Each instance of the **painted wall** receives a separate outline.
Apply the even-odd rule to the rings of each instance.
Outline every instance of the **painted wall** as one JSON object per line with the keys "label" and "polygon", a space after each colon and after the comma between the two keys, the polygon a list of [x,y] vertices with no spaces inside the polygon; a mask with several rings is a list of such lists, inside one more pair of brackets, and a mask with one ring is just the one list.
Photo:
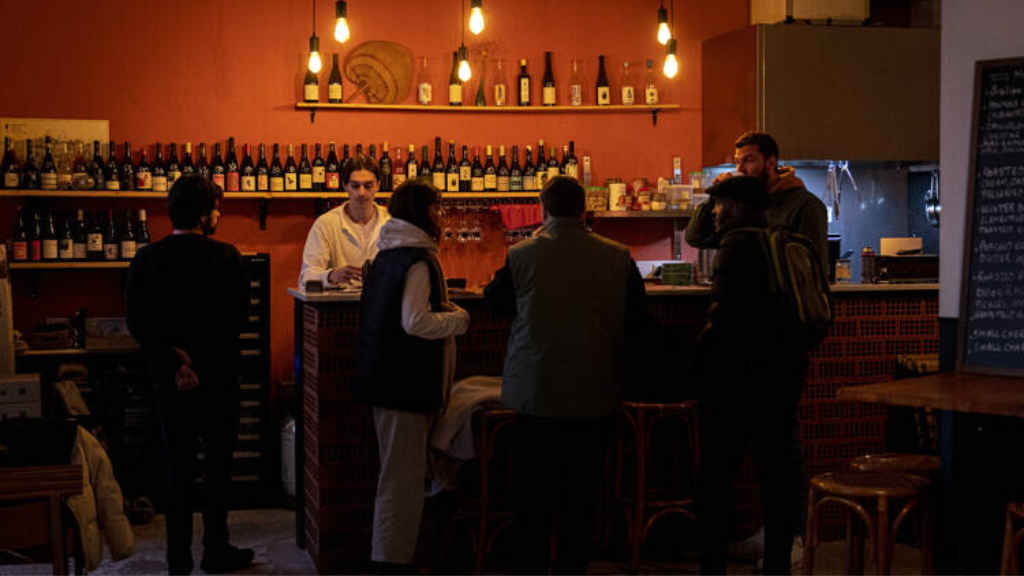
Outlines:
{"label": "painted wall", "polygon": [[[663,101],[681,104],[681,111],[661,114],[657,128],[646,115],[518,115],[379,113],[321,113],[311,126],[308,114],[296,111],[311,25],[311,3],[303,0],[185,0],[157,2],[43,0],[28,6],[0,2],[0,52],[9,56],[0,91],[0,116],[110,119],[111,138],[138,146],[171,141],[217,141],[234,135],[241,142],[390,142],[392,146],[431,143],[435,135],[472,144],[525,144],[542,138],[556,146],[575,139],[578,152],[592,155],[596,182],[612,176],[653,178],[670,173],[671,156],[682,155],[686,171],[699,168],[701,134],[700,43],[705,39],[743,27],[748,21],[747,0],[677,0],[674,7],[681,71],[673,82],[658,76]],[[654,41],[657,0],[486,0],[487,29],[479,39],[466,38],[473,54],[486,45],[490,58],[529,58],[532,78],[541,79],[543,50],[555,52],[555,75],[564,99],[571,58],[583,58],[586,85],[595,81],[597,53],[608,54],[613,95],[617,91],[623,58],[638,66],[644,58],[658,58],[664,49]],[[346,53],[363,40],[390,40],[404,44],[416,55],[430,58],[435,87],[444,88],[451,52],[459,43],[459,0],[348,2],[354,40],[340,48],[332,39],[333,1],[318,0],[316,25],[325,54]],[[311,202],[273,202],[267,231],[258,230],[256,202],[228,202],[219,236],[246,251],[270,252],[272,261],[272,379],[287,379],[292,369],[291,301],[284,291],[297,277],[302,246],[312,218]],[[117,275],[91,275],[41,281],[38,301],[25,299],[24,280],[15,279],[16,328],[26,330],[41,317],[67,315],[79,304],[89,305],[91,315],[121,315]],[[668,258],[666,234],[650,234],[645,230],[621,232],[641,259]],[[158,238],[167,232],[166,213],[159,202],[149,202],[152,233]],[[9,230],[16,201],[0,201],[0,230]],[[108,207],[101,201],[53,201],[57,209]],[[476,89],[476,78],[470,82],[467,97]],[[448,263],[457,268],[460,260],[453,256]],[[321,75],[325,85],[329,67]]]}
{"label": "painted wall", "polygon": [[969,165],[975,70],[975,61],[982,60],[1024,56],[1024,39],[1019,32],[1024,26],[1024,3],[1014,0],[945,0],[942,5],[942,66],[941,77],[941,195],[943,218],[940,230],[940,252],[942,256],[940,274],[940,318],[957,318],[959,314],[966,204]]}

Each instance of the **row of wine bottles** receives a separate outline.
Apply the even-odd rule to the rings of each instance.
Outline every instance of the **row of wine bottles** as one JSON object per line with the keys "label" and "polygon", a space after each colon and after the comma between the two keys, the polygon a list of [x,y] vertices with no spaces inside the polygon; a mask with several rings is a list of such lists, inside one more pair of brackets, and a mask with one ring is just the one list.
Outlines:
{"label": "row of wine bottles", "polygon": [[[509,104],[508,96],[509,92],[501,62],[497,61],[492,81],[493,96],[488,101],[483,78],[478,82],[474,106],[505,106]],[[535,84],[528,70],[528,59],[522,58],[519,62],[519,73],[516,79],[514,102],[519,106],[530,106],[538,103],[535,99]],[[554,106],[559,104],[560,100],[552,66],[552,52],[545,52],[545,68],[539,93],[539,103],[544,106]],[[594,88],[594,105],[611,105],[613,101],[612,92],[605,66],[605,55],[600,55],[598,62],[598,73]],[[618,102],[623,105],[641,104],[628,60],[623,62]],[[464,102],[464,83],[458,75],[458,52],[453,52],[451,72],[448,81],[448,104],[452,106],[462,106]],[[568,99],[563,101],[575,107],[586,103],[579,60],[572,60]],[[430,106],[434,99],[433,83],[427,66],[427,58],[422,58],[417,81],[417,103]],[[642,104],[657,105],[660,101],[653,68],[653,60],[647,59],[646,64],[646,75],[642,88]],[[334,54],[334,64],[328,80],[328,102],[341,104],[343,93],[342,79],[338,66],[338,57]],[[303,94],[305,102],[319,102],[321,96],[318,76],[308,70],[304,80]]]}
{"label": "row of wine bottles", "polygon": [[[44,213],[41,209],[27,216],[20,206],[17,211],[13,234],[13,262],[66,261],[113,261],[133,259],[138,249],[150,244],[150,236],[146,221],[145,209],[139,209],[137,223],[133,225],[130,210],[126,210],[123,220],[117,221],[113,209],[109,209],[107,221],[102,223],[98,215],[94,214],[90,224],[86,224],[84,210],[77,210],[77,219],[73,220],[69,212],[62,221],[53,209]],[[63,222],[61,227],[56,226],[58,221]]]}
{"label": "row of wine bottles", "polygon": [[[12,148],[10,139],[6,137],[0,169],[4,188],[56,190],[71,188],[80,190],[141,191],[166,192],[180,176],[195,174],[210,179],[228,192],[341,191],[340,174],[352,159],[349,144],[344,144],[340,160],[332,141],[325,160],[320,143],[314,145],[314,157],[310,160],[308,144],[301,144],[301,158],[296,162],[293,144],[287,144],[287,159],[282,163],[279,143],[272,144],[272,158],[268,161],[265,143],[259,144],[258,160],[254,161],[250,144],[244,144],[242,161],[238,161],[234,138],[228,138],[226,157],[221,155],[221,143],[215,143],[212,162],[208,161],[206,143],[199,143],[198,157],[194,162],[191,142],[185,143],[183,159],[179,162],[176,143],[170,143],[166,160],[161,142],[155,144],[155,158],[150,162],[147,147],[142,148],[140,162],[133,162],[131,142],[125,142],[120,160],[115,142],[109,142],[107,160],[102,159],[99,141],[93,141],[93,157],[88,161],[80,146],[72,162],[67,154],[60,163],[54,161],[51,140],[47,136],[42,164],[35,164],[32,140],[26,140],[26,159],[20,163]],[[467,145],[462,145],[462,161],[456,161],[455,141],[449,141],[447,161],[442,155],[442,140],[436,137],[433,164],[426,144],[418,160],[413,143],[408,146],[408,158],[403,161],[401,148],[394,149],[394,159],[389,154],[388,142],[384,142],[378,159],[376,145],[369,144],[368,155],[377,161],[381,172],[380,191],[391,191],[406,180],[418,178],[431,182],[441,191],[480,192],[537,191],[542,188],[547,178],[562,174],[579,179],[579,165],[573,141],[563,147],[560,161],[555,146],[546,149],[543,139],[538,142],[536,162],[531,144],[524,148],[525,163],[521,165],[518,145],[511,146],[511,161],[507,158],[505,145],[499,146],[497,163],[492,145],[487,145],[483,162],[478,145],[470,162]],[[363,155],[363,144],[355,144],[355,156]]]}

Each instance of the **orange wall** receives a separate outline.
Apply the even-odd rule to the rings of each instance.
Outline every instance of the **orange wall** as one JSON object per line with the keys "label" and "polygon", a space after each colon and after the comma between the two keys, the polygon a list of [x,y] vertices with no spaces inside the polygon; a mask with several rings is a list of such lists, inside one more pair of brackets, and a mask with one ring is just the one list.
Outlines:
{"label": "orange wall", "polygon": [[[234,135],[242,142],[351,142],[432,143],[434,136],[475,144],[525,144],[541,138],[558,146],[573,138],[579,152],[593,156],[595,179],[667,176],[673,155],[682,155],[685,171],[699,168],[701,153],[700,41],[747,25],[747,0],[675,0],[681,72],[673,82],[658,76],[663,101],[681,104],[681,111],[662,114],[653,128],[649,116],[635,114],[515,115],[381,113],[320,113],[312,126],[307,114],[295,111],[310,28],[310,2],[303,0],[180,0],[161,2],[43,0],[29,4],[0,2],[0,50],[8,61],[0,88],[0,116],[109,119],[112,140],[130,140],[135,147],[161,141],[217,141]],[[542,76],[543,50],[554,51],[561,99],[565,97],[570,57],[585,58],[585,84],[594,83],[597,53],[608,54],[613,94],[617,94],[621,61],[627,57],[636,68],[643,58],[655,58],[658,68],[663,48],[654,41],[656,0],[484,0],[488,27],[479,39],[466,38],[472,52],[485,43],[508,62],[526,56],[535,82]],[[404,43],[415,55],[433,58],[435,101],[443,96],[451,50],[458,45],[459,1],[349,0],[353,40],[341,48],[332,40],[333,1],[317,0],[317,31],[326,54],[346,52],[363,40],[380,39]],[[270,252],[272,260],[272,379],[284,379],[292,372],[291,301],[283,290],[297,278],[302,244],[312,220],[312,203],[274,201],[267,231],[258,230],[257,202],[228,202],[218,238],[235,243],[241,250]],[[119,290],[117,277],[92,273],[69,280],[58,275],[41,277],[39,301],[26,300],[24,279],[15,278],[17,328],[27,330],[38,317],[68,314],[79,304],[88,305],[92,316],[120,313],[120,300],[101,295]],[[620,232],[639,258],[668,258],[667,232],[653,239],[647,230]],[[162,202],[146,202],[155,239],[168,231]],[[105,208],[108,204],[94,200],[52,202],[56,208]],[[15,200],[0,201],[0,230],[9,230]],[[477,78],[472,79],[466,97],[471,100]],[[461,256],[451,256],[450,264],[458,269]]]}

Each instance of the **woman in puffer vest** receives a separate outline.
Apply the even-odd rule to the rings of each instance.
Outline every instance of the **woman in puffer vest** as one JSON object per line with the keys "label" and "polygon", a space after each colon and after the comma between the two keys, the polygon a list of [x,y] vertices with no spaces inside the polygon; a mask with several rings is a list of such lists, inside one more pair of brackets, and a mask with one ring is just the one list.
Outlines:
{"label": "woman in puffer vest", "polygon": [[371,560],[377,573],[415,573],[411,566],[423,509],[429,427],[443,406],[454,376],[455,350],[454,337],[467,331],[469,314],[448,300],[445,278],[436,254],[441,230],[440,193],[430,184],[409,180],[393,193],[388,208],[392,218],[381,228],[378,255],[365,272],[360,310],[359,337],[354,387],[357,397],[373,405],[381,466],[375,503]]}

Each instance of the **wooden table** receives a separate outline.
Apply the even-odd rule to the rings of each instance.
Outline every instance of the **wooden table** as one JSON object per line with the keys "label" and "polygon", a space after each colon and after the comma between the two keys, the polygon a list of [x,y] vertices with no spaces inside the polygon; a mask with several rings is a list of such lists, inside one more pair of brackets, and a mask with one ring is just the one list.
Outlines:
{"label": "wooden table", "polygon": [[[10,547],[15,548],[36,546],[43,542],[34,537],[40,532],[39,524],[46,524],[48,528],[48,543],[50,547],[54,574],[67,574],[67,548],[65,544],[62,501],[66,496],[83,493],[83,473],[81,465],[54,465],[52,466],[8,467],[0,468],[0,501],[18,500],[43,502],[47,511],[43,522],[29,514],[18,514],[18,519],[6,518],[2,521],[3,527],[0,531],[0,548]],[[29,506],[20,508],[28,511]]]}
{"label": "wooden table", "polygon": [[1017,417],[1024,417],[1024,378],[960,373],[952,372],[869,385],[838,388],[836,398],[843,400],[873,402],[970,413]]}

